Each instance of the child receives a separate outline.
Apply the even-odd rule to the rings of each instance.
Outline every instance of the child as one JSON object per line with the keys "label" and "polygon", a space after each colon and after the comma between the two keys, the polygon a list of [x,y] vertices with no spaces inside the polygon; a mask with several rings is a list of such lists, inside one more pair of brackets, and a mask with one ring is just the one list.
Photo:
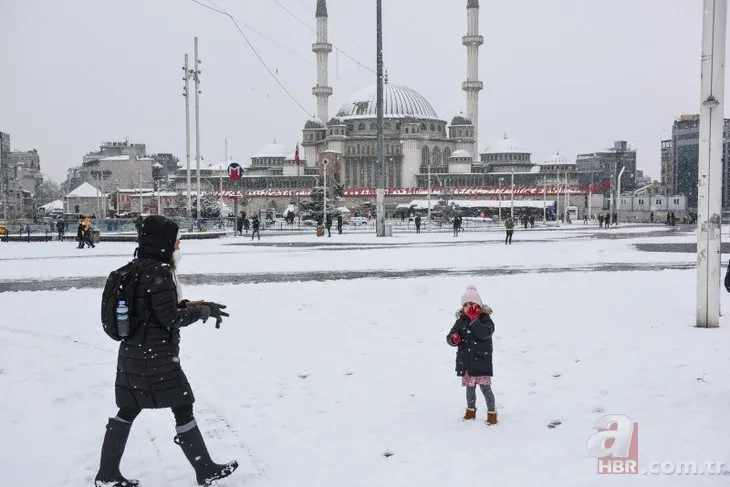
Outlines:
{"label": "child", "polygon": [[492,336],[494,332],[495,326],[490,316],[492,309],[488,306],[484,305],[475,285],[469,285],[461,300],[462,307],[456,312],[457,320],[446,338],[449,345],[457,347],[456,364],[456,375],[462,377],[462,386],[466,387],[467,408],[463,420],[470,420],[476,418],[476,387],[478,384],[485,397],[488,409],[486,422],[490,425],[497,424],[497,415],[494,395],[491,389],[491,381],[493,373],[492,355],[493,349]]}

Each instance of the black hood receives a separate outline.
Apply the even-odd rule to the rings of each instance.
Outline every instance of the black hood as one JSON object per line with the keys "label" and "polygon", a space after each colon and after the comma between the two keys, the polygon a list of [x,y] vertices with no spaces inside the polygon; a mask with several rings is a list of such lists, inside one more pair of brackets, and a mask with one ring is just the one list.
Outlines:
{"label": "black hood", "polygon": [[172,256],[178,236],[179,228],[175,222],[162,216],[155,215],[144,218],[138,237],[138,243],[137,256],[141,258],[149,258],[168,263],[172,262]]}

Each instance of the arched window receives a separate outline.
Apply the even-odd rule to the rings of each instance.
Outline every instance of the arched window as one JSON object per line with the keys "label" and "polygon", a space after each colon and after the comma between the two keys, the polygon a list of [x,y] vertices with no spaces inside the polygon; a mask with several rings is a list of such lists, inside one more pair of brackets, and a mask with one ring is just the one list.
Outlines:
{"label": "arched window", "polygon": [[458,132],[458,137],[460,137],[460,138],[464,136],[464,131],[461,129],[459,129]]}
{"label": "arched window", "polygon": [[391,129],[391,123],[389,122],[385,122],[384,125],[384,129]]}
{"label": "arched window", "polygon": [[358,144],[356,149],[357,153],[357,155],[360,155],[361,153],[361,146],[362,145]]}
{"label": "arched window", "polygon": [[422,150],[422,157],[421,164],[423,165],[427,165],[429,164],[430,156],[429,148],[425,145]]}
{"label": "arched window", "polygon": [[370,130],[376,130],[376,125],[375,123],[371,123],[370,126]]}
{"label": "arched window", "polygon": [[433,123],[431,123],[430,126],[430,131],[433,131],[431,132],[435,131],[435,127]]}
{"label": "arched window", "polygon": [[420,125],[422,130],[425,130],[423,131],[427,130],[426,124],[425,123],[421,123],[421,125]]}
{"label": "arched window", "polygon": [[441,164],[441,152],[439,148],[435,147],[432,152],[432,164],[437,165]]}
{"label": "arched window", "polygon": [[407,126],[405,129],[405,133],[408,134],[410,133],[410,130]]}
{"label": "arched window", "polygon": [[447,147],[446,147],[443,152],[443,161],[445,162],[449,161],[448,160],[451,156],[451,149]]}
{"label": "arched window", "polygon": [[365,125],[364,123],[360,123],[358,127],[358,130],[365,130]]}

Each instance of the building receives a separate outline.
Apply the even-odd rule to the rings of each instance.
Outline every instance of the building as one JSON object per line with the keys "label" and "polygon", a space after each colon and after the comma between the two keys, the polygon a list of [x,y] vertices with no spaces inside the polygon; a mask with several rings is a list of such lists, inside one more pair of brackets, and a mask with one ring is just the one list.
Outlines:
{"label": "building", "polygon": [[[662,154],[663,168],[665,156],[667,160],[664,172],[664,180],[670,194],[684,195],[687,199],[687,206],[692,211],[696,211],[698,202],[699,139],[700,119],[699,115],[691,114],[680,116],[672,125],[672,140],[662,142]],[[722,184],[722,209],[730,209],[730,165],[727,161],[730,150],[730,119],[725,119],[723,133]],[[671,150],[671,158],[668,154]]]}
{"label": "building", "polygon": [[[146,154],[146,145],[126,142],[105,142],[100,145],[99,150],[90,152],[83,156],[82,165],[68,170],[65,188],[74,188],[85,182],[89,183],[105,192],[114,192],[121,188],[131,188],[150,187],[154,185],[155,176],[164,183],[178,170],[178,159],[169,153],[163,153],[150,156]],[[153,171],[156,163],[163,168],[161,172]]]}
{"label": "building", "polygon": [[12,151],[10,135],[0,131],[0,214],[4,219],[30,217],[34,215],[35,205],[35,197],[43,180],[40,170],[40,158],[37,150],[21,151]]}
{"label": "building", "polygon": [[618,191],[618,176],[623,168],[625,168],[621,181],[621,192],[630,192],[636,190],[636,180],[637,158],[636,150],[630,147],[626,141],[616,141],[611,148],[588,154],[579,154],[576,159],[577,170],[580,175],[580,184],[594,184],[599,180],[609,180],[611,184],[611,191]]}
{"label": "building", "polygon": [[667,193],[672,192],[675,187],[675,178],[673,162],[673,143],[671,139],[661,141],[661,183],[667,192]]}

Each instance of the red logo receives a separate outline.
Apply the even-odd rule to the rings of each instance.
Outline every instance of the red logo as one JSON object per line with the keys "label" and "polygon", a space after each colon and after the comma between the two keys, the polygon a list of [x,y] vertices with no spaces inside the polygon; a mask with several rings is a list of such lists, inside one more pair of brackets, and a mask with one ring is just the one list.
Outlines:
{"label": "red logo", "polygon": [[234,181],[238,181],[243,175],[243,170],[241,166],[235,162],[231,162],[228,167],[228,174],[230,179]]}

